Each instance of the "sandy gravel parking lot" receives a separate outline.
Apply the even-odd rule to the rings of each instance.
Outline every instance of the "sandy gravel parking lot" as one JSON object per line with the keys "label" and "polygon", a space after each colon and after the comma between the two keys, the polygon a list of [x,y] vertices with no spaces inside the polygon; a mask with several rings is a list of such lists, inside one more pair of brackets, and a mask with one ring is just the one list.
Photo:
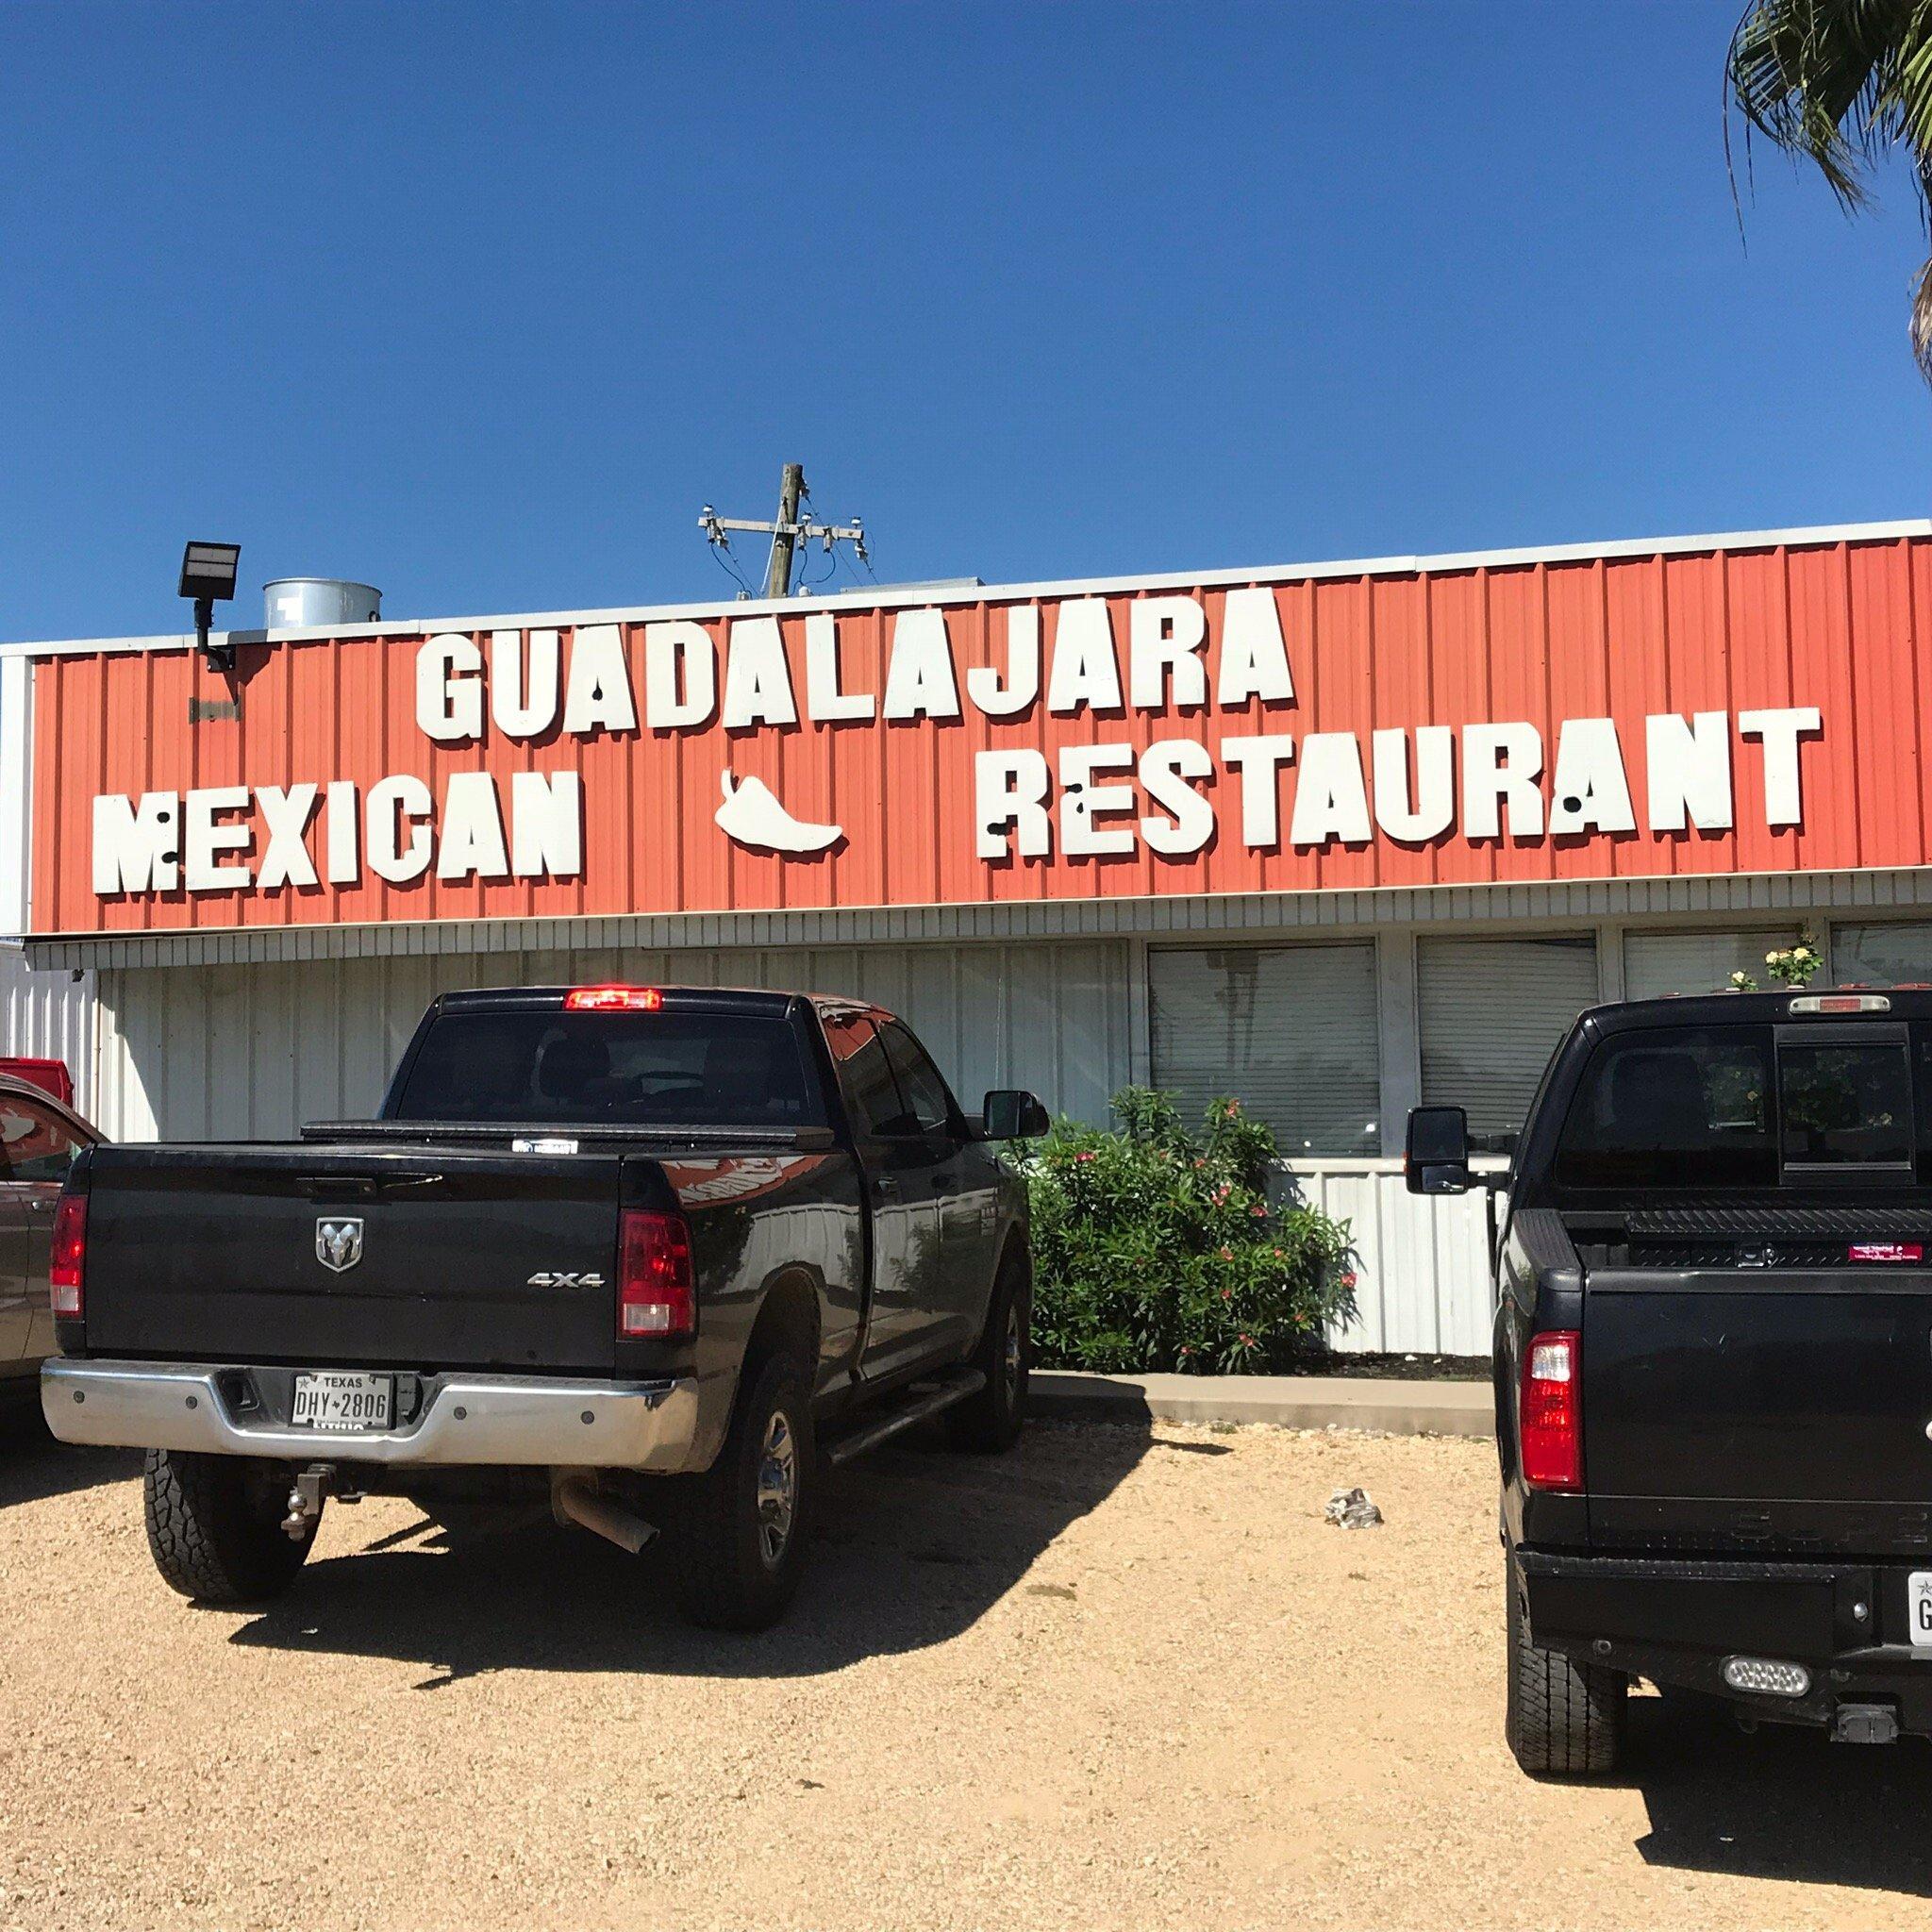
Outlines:
{"label": "sandy gravel parking lot", "polygon": [[[131,1458],[67,1451],[15,1430],[0,1453],[0,1925],[57,1927],[1287,1925],[1886,1926],[1932,1922],[1932,1750],[1835,1751],[1811,1735],[1690,1728],[1641,1702],[1632,1776],[1609,1789],[1539,1789],[1519,1777],[1500,1742],[1500,1587],[1487,1442],[1041,1424],[1003,1462],[894,1450],[837,1475],[816,1567],[786,1628],[756,1640],[692,1634],[623,1557],[578,1535],[541,1530],[448,1546],[401,1504],[334,1507],[296,1591],[262,1615],[193,1610],[164,1591],[146,1558]],[[1364,1481],[1389,1514],[1385,1529],[1346,1534],[1323,1524],[1320,1506],[1339,1480]]]}

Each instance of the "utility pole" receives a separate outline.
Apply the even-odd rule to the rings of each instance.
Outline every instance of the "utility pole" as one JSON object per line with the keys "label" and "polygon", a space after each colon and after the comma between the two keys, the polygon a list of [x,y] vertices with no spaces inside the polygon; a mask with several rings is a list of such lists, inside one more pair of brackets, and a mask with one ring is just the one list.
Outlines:
{"label": "utility pole", "polygon": [[770,554],[766,594],[770,598],[789,597],[800,499],[805,485],[802,464],[789,463],[783,467],[778,519]]}
{"label": "utility pole", "polygon": [[[709,542],[722,553],[730,552],[729,531],[762,533],[772,535],[765,595],[775,600],[791,595],[793,559],[799,547],[818,541],[829,557],[837,541],[851,541],[857,559],[869,565],[864,528],[859,519],[845,525],[820,523],[800,507],[810,499],[801,464],[784,464],[777,520],[770,522],[722,517],[708,504],[701,510],[699,522]],[[748,585],[740,595],[750,595]]]}

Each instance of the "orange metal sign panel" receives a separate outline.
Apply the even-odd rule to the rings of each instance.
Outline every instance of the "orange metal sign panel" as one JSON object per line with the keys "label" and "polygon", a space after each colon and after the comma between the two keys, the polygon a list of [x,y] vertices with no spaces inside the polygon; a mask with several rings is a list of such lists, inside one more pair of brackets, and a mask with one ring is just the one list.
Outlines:
{"label": "orange metal sign panel", "polygon": [[33,719],[32,930],[42,934],[402,921],[915,905],[1911,866],[1926,863],[1932,740],[1932,540],[1906,538],[1206,585],[975,594],[921,605],[730,608],[698,616],[244,642],[233,684],[184,649],[68,650],[37,662]]}

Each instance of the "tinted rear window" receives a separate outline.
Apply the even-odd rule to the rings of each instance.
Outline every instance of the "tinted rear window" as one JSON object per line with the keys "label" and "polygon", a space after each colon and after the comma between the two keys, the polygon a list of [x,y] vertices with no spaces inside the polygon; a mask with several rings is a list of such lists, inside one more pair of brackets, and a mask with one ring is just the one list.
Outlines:
{"label": "tinted rear window", "polygon": [[1787,1167],[1907,1166],[1913,1159],[1911,1078],[1903,1028],[1893,1038],[1855,1043],[1839,1039],[1783,1039],[1779,1045],[1783,1157]]}
{"label": "tinted rear window", "polygon": [[1649,1187],[1705,1189],[1775,1186],[1777,1175],[1771,1031],[1767,1026],[1639,1030],[1614,1035],[1596,1047],[1566,1120],[1557,1163],[1557,1185],[1582,1189]]}
{"label": "tinted rear window", "polygon": [[[1824,1024],[1649,1028],[1613,1034],[1595,1047],[1566,1117],[1556,1164],[1556,1182],[1564,1190],[1657,1189],[1702,1191],[1774,1187],[1809,1180],[1898,1184],[1930,1164],[1920,1140],[1908,1030],[1902,1023]],[[1921,1084],[1932,1078],[1931,1041],[1920,1041]]]}
{"label": "tinted rear window", "polygon": [[806,1126],[826,1124],[815,1082],[808,1079],[795,1032],[788,1021],[699,1012],[602,1014],[450,1012],[436,1018],[393,1100],[390,1117],[406,1120],[582,1124]]}

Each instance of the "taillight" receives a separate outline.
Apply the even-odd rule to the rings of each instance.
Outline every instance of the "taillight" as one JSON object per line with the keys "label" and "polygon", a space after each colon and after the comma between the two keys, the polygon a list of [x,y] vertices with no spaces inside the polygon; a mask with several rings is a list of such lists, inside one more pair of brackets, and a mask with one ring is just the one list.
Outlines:
{"label": "taillight", "polygon": [[662,1008],[663,995],[659,989],[618,985],[605,985],[574,989],[565,995],[564,1009],[568,1011],[658,1011]]}
{"label": "taillight", "polygon": [[1520,1442],[1523,1478],[1533,1489],[1578,1491],[1582,1487],[1580,1427],[1580,1335],[1574,1331],[1548,1331],[1535,1335],[1528,1345],[1522,1382],[1520,1415]]}
{"label": "taillight", "polygon": [[621,1213],[618,1329],[621,1338],[659,1339],[688,1336],[695,1332],[695,1312],[689,1227],[680,1214],[627,1208]]}
{"label": "taillight", "polygon": [[58,1201],[52,1229],[49,1267],[50,1300],[53,1315],[62,1319],[79,1319],[83,1313],[87,1201],[85,1194],[63,1193]]}

